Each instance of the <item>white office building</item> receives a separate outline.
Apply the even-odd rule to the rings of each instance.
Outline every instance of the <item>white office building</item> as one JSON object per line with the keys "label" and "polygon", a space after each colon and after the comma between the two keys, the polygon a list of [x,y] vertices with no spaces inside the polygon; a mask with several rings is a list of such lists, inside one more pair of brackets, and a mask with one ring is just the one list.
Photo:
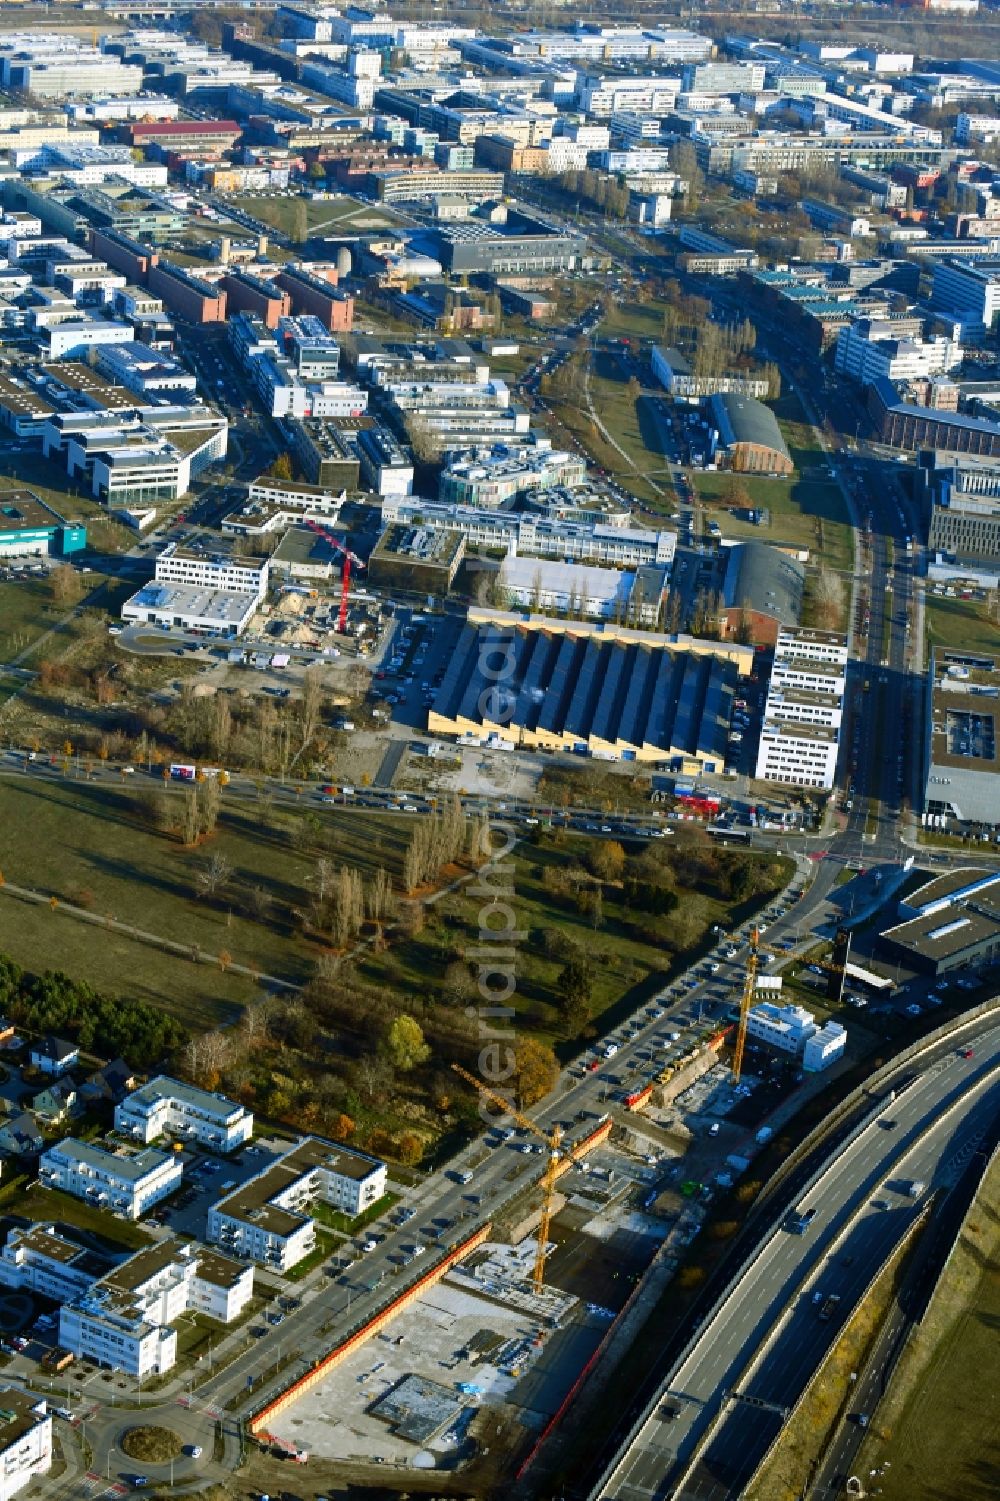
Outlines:
{"label": "white office building", "polygon": [[840,330],[835,349],[835,367],[838,372],[864,386],[871,385],[884,377],[894,382],[907,382],[948,372],[960,364],[964,354],[958,340],[943,335],[927,339],[896,338],[891,321],[861,320]]}
{"label": "white office building", "polygon": [[796,1056],[801,1054],[808,1040],[817,1030],[814,1016],[805,1008],[791,1004],[781,1006],[765,1001],[751,1008],[747,1021],[747,1035],[780,1051]]}
{"label": "white office building", "polygon": [[352,1219],[381,1199],[386,1191],[386,1166],[380,1160],[318,1137],[307,1137],[208,1211],[207,1239],[227,1253],[284,1272],[309,1255],[315,1245],[315,1224],[308,1207],[318,1198]]}
{"label": "white office building", "polygon": [[184,548],[175,543],[169,543],[156,559],[155,578],[158,583],[172,583],[200,589],[207,589],[252,595],[258,603],[264,599],[267,591],[270,559],[233,556],[226,554],[202,554]]}
{"label": "white office building", "polygon": [[35,1477],[46,1474],[50,1468],[52,1456],[52,1419],[44,1399],[14,1386],[0,1387],[0,1501],[7,1501],[28,1486]]}
{"label": "white office building", "polygon": [[994,327],[1000,307],[1000,260],[985,258],[970,265],[954,259],[940,261],[932,267],[931,305],[934,310],[950,315],[959,322],[963,338],[980,337]]}
{"label": "white office building", "polygon": [[818,1072],[828,1067],[845,1053],[847,1034],[842,1024],[828,1020],[822,1029],[815,1032],[807,1039],[803,1053],[802,1065],[805,1072]]}
{"label": "white office building", "polygon": [[181,1185],[183,1166],[175,1155],[149,1148],[136,1152],[112,1151],[94,1144],[67,1138],[42,1154],[39,1163],[39,1180],[44,1187],[60,1190],[128,1219],[136,1220]]}
{"label": "white office building", "polygon": [[212,1093],[165,1076],[157,1076],[130,1094],[115,1109],[115,1129],[146,1145],[165,1135],[181,1141],[195,1143],[216,1152],[232,1152],[251,1140],[254,1116],[242,1106],[217,1093]]}
{"label": "white office building", "polygon": [[128,345],[134,341],[135,332],[131,325],[107,319],[78,318],[60,322],[44,330],[46,359],[55,360],[85,356],[90,349],[111,345]]}
{"label": "white office building", "polygon": [[785,627],[779,630],[762,722],[755,773],[758,779],[828,791],[833,786],[839,752],[847,657],[847,639],[843,634],[807,628]]}

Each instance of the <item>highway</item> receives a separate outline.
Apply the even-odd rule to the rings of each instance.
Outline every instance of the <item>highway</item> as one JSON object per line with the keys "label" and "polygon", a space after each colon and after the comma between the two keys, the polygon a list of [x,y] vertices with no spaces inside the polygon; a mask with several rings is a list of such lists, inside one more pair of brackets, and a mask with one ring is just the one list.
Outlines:
{"label": "highway", "polygon": [[[816,1213],[803,1236],[779,1229],[768,1238],[745,1274],[717,1307],[659,1393],[654,1409],[592,1496],[590,1501],[722,1501],[739,1493],[864,1290],[921,1207],[904,1192],[912,1179],[923,1180],[933,1189],[950,1187],[972,1144],[983,1134],[1000,1101],[1000,1027],[993,1021],[976,1037],[971,1060],[955,1049],[929,1067],[837,1156],[798,1206]],[[839,1298],[832,1318],[820,1320],[813,1293]]]}

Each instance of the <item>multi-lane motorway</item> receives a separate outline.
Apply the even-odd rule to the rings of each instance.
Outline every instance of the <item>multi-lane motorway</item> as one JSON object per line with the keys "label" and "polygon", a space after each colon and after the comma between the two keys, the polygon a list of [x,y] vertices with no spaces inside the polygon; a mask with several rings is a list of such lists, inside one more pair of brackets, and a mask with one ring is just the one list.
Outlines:
{"label": "multi-lane motorway", "polygon": [[[804,1235],[780,1227],[769,1236],[744,1274],[717,1306],[658,1393],[649,1414],[592,1494],[592,1501],[723,1501],[737,1494],[756,1469],[790,1410],[865,1290],[933,1192],[947,1188],[995,1114],[1000,1096],[1000,1027],[994,1022],[977,1031],[969,1058],[966,1046],[950,1048],[879,1112],[834,1159],[796,1206],[815,1213]],[[914,1182],[927,1185],[915,1198],[907,1191]]]}

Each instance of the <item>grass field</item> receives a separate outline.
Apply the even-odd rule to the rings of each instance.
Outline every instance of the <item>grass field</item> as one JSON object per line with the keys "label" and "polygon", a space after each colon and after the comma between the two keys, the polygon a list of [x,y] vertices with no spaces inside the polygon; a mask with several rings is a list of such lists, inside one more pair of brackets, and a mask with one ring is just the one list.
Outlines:
{"label": "grass field", "polygon": [[901,1361],[887,1399],[877,1414],[859,1459],[862,1474],[888,1459],[891,1468],[879,1479],[884,1501],[914,1501],[914,1497],[937,1501],[985,1501],[1000,1494],[1000,1428],[997,1423],[998,1331],[1000,1324],[1000,1169],[994,1164],[926,1314]]}
{"label": "grass field", "polygon": [[599,329],[600,336],[606,338],[617,338],[621,337],[663,339],[663,316],[666,305],[655,300],[645,305],[626,300],[611,303]]}
{"label": "grass field", "polygon": [[306,205],[306,222],[309,235],[335,232],[362,224],[367,228],[390,227],[401,222],[394,213],[379,206],[365,204],[347,194],[333,199],[316,200],[285,196],[267,197],[241,197],[233,199],[234,205],[286,235],[294,236],[299,221],[300,211],[296,205],[303,200]]}
{"label": "grass field", "polygon": [[38,1186],[26,1187],[24,1178],[12,1178],[0,1191],[0,1214],[12,1213],[34,1223],[53,1221],[98,1235],[114,1250],[137,1250],[150,1243],[151,1237],[138,1225],[96,1208],[68,1194]]}
{"label": "grass field", "polygon": [[928,644],[937,647],[958,648],[990,654],[996,654],[1000,640],[1000,623],[990,618],[984,602],[936,595],[928,590],[926,594],[925,624]]}
{"label": "grass field", "polygon": [[[825,478],[826,459],[806,421],[797,397],[786,393],[773,405],[795,466],[795,473],[790,480],[773,480],[751,476],[739,476],[756,507],[766,507],[770,513],[770,524],[762,527],[740,519],[727,512],[720,519],[725,535],[809,548],[814,561],[824,561],[835,569],[851,570],[853,566],[852,534],[840,487]],[[694,473],[693,481],[706,507],[724,507],[732,477],[724,473]]]}
{"label": "grass field", "polygon": [[[294,982],[303,982],[311,970],[312,948],[298,933],[289,910],[309,900],[308,880],[316,856],[296,851],[290,840],[299,812],[275,813],[265,826],[253,804],[224,813],[217,835],[199,850],[189,850],[151,829],[138,792],[83,783],[54,783],[20,777],[0,782],[0,825],[4,830],[3,873],[9,882],[33,888],[213,955],[227,951],[237,963]],[[0,949],[31,970],[57,967],[106,991],[155,1002],[197,1029],[232,1017],[255,993],[253,981],[184,959],[44,907],[29,905],[8,895],[0,899]],[[328,855],[369,871],[379,864],[396,873],[401,863],[407,826],[350,810],[325,811],[317,828],[330,832]],[[234,875],[223,892],[211,901],[196,897],[195,874],[218,851],[230,861]],[[260,885],[270,894],[274,907],[264,920],[254,920],[247,906],[248,889]]]}

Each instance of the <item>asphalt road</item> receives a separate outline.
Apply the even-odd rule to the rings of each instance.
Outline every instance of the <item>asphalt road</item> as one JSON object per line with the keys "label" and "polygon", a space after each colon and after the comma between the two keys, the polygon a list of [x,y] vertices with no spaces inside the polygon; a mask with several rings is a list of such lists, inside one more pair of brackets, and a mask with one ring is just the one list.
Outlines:
{"label": "asphalt road", "polygon": [[[783,1415],[811,1376],[860,1296],[920,1208],[904,1191],[911,1179],[922,1179],[933,1187],[948,1187],[969,1143],[982,1134],[1000,1096],[994,1073],[1000,1065],[1000,1027],[993,1023],[976,1038],[974,1059],[965,1059],[955,1050],[928,1069],[833,1159],[819,1183],[801,1198],[800,1208],[816,1210],[813,1222],[803,1236],[779,1230],[772,1234],[736,1287],[701,1328],[696,1342],[661,1390],[656,1409],[621,1456],[612,1474],[592,1495],[598,1501],[648,1501],[669,1496],[690,1501],[720,1501],[739,1492],[780,1427]],[[840,1298],[832,1317],[822,1321],[812,1300],[815,1291]],[[707,1438],[704,1454],[691,1465]]]}

